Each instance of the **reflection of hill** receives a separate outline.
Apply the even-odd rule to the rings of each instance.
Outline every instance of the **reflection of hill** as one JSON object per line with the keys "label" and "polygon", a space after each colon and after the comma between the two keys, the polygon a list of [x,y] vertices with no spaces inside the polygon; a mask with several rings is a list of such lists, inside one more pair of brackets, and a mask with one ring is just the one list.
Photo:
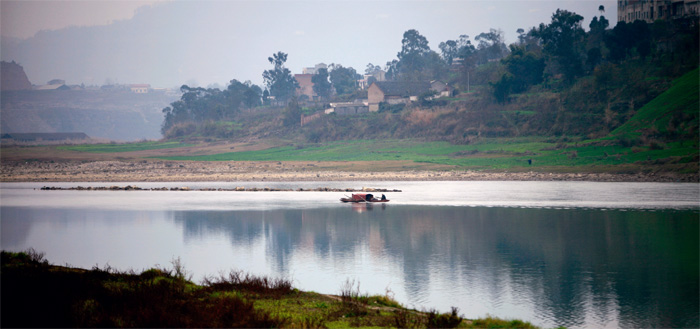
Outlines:
{"label": "reflection of hill", "polygon": [[[621,326],[642,327],[696,327],[698,303],[698,222],[696,213],[668,211],[660,212],[492,208],[389,206],[358,212],[350,208],[340,208],[254,212],[178,212],[175,219],[184,223],[186,237],[223,233],[229,235],[233,244],[247,244],[265,238],[267,259],[283,271],[289,271],[290,255],[296,250],[309,247],[319,258],[336,259],[341,255],[369,250],[374,258],[390,257],[403,267],[403,283],[410,297],[421,295],[436,282],[449,282],[466,297],[475,289],[484,289],[496,302],[509,293],[518,302],[536,305],[536,312],[551,321],[569,326],[583,325],[587,316],[595,316],[603,322],[616,316]],[[639,318],[649,319],[649,314],[659,314],[655,321],[640,322]]]}

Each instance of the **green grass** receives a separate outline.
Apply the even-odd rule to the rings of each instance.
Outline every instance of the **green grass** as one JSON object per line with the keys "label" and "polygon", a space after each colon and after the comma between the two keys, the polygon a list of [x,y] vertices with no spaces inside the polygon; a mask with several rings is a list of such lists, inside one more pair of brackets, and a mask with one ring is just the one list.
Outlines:
{"label": "green grass", "polygon": [[666,132],[669,122],[674,115],[684,115],[692,121],[690,124],[698,128],[699,94],[700,87],[699,82],[699,70],[695,69],[674,81],[673,86],[657,97],[645,105],[626,123],[611,132],[610,136],[636,136],[640,134],[638,130],[646,128],[654,128],[660,132]]}
{"label": "green grass", "polygon": [[[697,145],[691,142],[675,142],[667,144],[661,149],[653,150],[648,147],[610,145],[604,146],[584,141],[577,143],[572,142],[564,143],[537,137],[484,139],[479,142],[466,145],[455,145],[445,142],[427,142],[412,140],[351,141],[297,146],[284,146],[255,151],[231,152],[211,155],[193,156],[165,157],[160,159],[177,160],[210,161],[377,161],[400,160],[453,166],[457,169],[488,170],[536,170],[541,167],[550,170],[557,167],[570,169],[583,168],[589,170],[593,167],[607,168],[625,164],[637,164],[663,159],[671,159],[675,162],[692,162],[692,158],[698,155]],[[532,160],[532,165],[528,165],[528,160]]]}
{"label": "green grass", "polygon": [[[291,145],[255,151],[231,152],[211,155],[164,157],[160,159],[204,161],[384,161],[399,160],[452,166],[456,169],[485,170],[614,171],[619,167],[628,172],[632,166],[637,171],[655,170],[659,165],[670,164],[677,165],[669,170],[697,171],[698,143],[697,137],[699,98],[698,68],[675,80],[672,87],[644,106],[627,122],[603,138],[573,142],[569,138],[556,139],[552,137],[485,138],[467,145],[455,145],[445,142],[427,142],[415,140],[363,140],[330,142],[321,144]],[[520,114],[531,115],[526,110]],[[642,130],[652,131],[644,134]]]}
{"label": "green grass", "polygon": [[211,155],[189,156],[158,157],[162,159],[175,160],[210,161],[371,161],[404,160],[421,162],[452,159],[454,153],[476,150],[489,151],[498,151],[506,153],[520,152],[530,149],[550,145],[546,143],[536,142],[537,138],[521,138],[523,139],[493,140],[473,145],[455,145],[445,142],[425,142],[413,140],[361,140],[332,142],[321,144],[276,147],[257,151],[230,152]]}
{"label": "green grass", "polygon": [[193,146],[193,145],[174,141],[166,142],[161,142],[150,141],[146,142],[129,143],[119,144],[85,144],[81,145],[59,146],[58,149],[63,150],[76,151],[94,153],[111,153],[128,152],[150,150],[164,149],[184,147]]}

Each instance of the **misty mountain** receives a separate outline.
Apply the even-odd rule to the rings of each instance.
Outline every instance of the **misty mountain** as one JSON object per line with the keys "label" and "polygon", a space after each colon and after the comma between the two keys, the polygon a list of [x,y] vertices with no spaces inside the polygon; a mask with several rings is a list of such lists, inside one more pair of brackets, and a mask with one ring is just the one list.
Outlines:
{"label": "misty mountain", "polygon": [[24,67],[31,83],[41,85],[52,79],[63,79],[68,84],[102,85],[107,81],[123,84],[148,83],[155,87],[177,87],[195,82],[202,87],[215,83],[225,86],[232,79],[262,84],[262,71],[270,68],[267,58],[280,50],[290,55],[286,66],[294,73],[318,63],[333,63],[355,68],[360,73],[369,62],[381,65],[392,60],[401,49],[401,36],[407,30],[416,29],[429,40],[431,49],[438,51],[438,43],[466,34],[473,37],[492,28],[502,29],[507,39],[514,41],[516,29],[534,26],[548,19],[559,6],[581,14],[588,18],[598,14],[598,3],[580,2],[544,2],[516,1],[504,6],[494,6],[488,1],[433,1],[417,2],[393,1],[368,2],[358,1],[172,1],[139,8],[132,18],[101,26],[75,27],[39,32],[27,39],[2,38],[2,61],[15,61]]}
{"label": "misty mountain", "polygon": [[30,91],[3,91],[0,99],[2,112],[0,116],[0,130],[4,133],[17,133],[82,132],[93,138],[102,138],[121,141],[133,141],[143,139],[161,139],[160,129],[163,119],[162,108],[176,99],[177,95],[160,92],[152,92],[144,94],[137,94],[127,90],[70,90]]}
{"label": "misty mountain", "polygon": [[24,66],[30,80],[35,84],[40,85],[51,79],[59,78],[65,80],[70,84],[102,85],[106,82],[133,83],[169,84],[178,78],[177,63],[186,63],[187,52],[179,51],[177,44],[183,40],[191,39],[188,35],[171,29],[171,25],[160,22],[158,18],[164,16],[150,13],[148,9],[143,11],[130,20],[120,21],[107,26],[75,27],[52,31],[41,31],[31,38],[24,40],[10,40],[4,43],[2,57],[15,60]]}
{"label": "misty mountain", "polygon": [[[24,66],[30,81],[39,86],[52,79],[63,79],[69,84],[101,85],[111,83],[148,83],[155,87],[177,87],[195,82],[203,86],[214,82],[226,85],[231,79],[250,80],[259,85],[262,81],[262,72],[270,67],[266,58],[276,51],[290,49],[290,66],[295,71],[322,61],[340,61],[336,54],[345,53],[349,56],[363,53],[355,49],[349,52],[364,35],[351,27],[353,18],[335,18],[327,16],[318,16],[323,22],[311,22],[303,17],[286,14],[292,8],[307,7],[311,13],[313,8],[324,7],[323,3],[309,4],[276,3],[277,9],[270,12],[269,5],[252,2],[169,2],[139,9],[133,18],[102,26],[75,27],[39,32],[33,37],[23,40],[2,37],[2,60],[15,61]],[[345,46],[312,49],[310,41],[342,42]],[[341,31],[329,32],[322,27],[326,24],[342,25]],[[357,62],[358,70],[367,63]],[[395,40],[400,33],[397,29],[396,35],[389,35]],[[369,46],[363,55],[373,51]],[[303,63],[301,57],[307,58]]]}

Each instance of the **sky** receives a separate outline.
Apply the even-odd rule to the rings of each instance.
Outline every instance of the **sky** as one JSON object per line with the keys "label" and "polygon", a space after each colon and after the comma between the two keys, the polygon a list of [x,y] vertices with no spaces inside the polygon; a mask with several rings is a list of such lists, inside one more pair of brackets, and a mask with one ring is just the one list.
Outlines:
{"label": "sky", "polygon": [[602,4],[612,28],[616,23],[616,1],[579,0],[575,1],[497,0],[484,1],[468,0],[401,1],[397,0],[369,1],[328,1],[266,0],[154,1],[106,0],[84,1],[16,1],[0,0],[0,33],[2,37],[0,56],[5,61],[15,61],[21,64],[33,84],[41,85],[52,79],[64,79],[70,84],[100,85],[108,82],[125,83],[149,83],[155,87],[176,87],[182,84],[205,86],[216,84],[225,87],[232,78],[263,85],[262,72],[273,67],[266,59],[279,50],[288,54],[287,67],[294,73],[301,73],[302,69],[319,63],[348,65],[362,74],[368,63],[383,66],[400,51],[403,32],[414,28],[428,39],[430,48],[439,52],[438,43],[456,39],[464,33],[474,42],[474,37],[493,28],[503,30],[507,44],[516,40],[518,28],[528,29],[541,23],[549,23],[557,8],[573,11],[584,17],[583,27],[587,29],[590,19],[601,14],[597,8]]}

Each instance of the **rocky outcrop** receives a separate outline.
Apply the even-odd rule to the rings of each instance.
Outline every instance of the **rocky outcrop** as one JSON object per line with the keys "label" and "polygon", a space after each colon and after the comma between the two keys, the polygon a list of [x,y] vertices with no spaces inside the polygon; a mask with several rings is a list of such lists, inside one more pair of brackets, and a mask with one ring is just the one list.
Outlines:
{"label": "rocky outcrop", "polygon": [[4,91],[9,90],[31,90],[32,86],[22,66],[18,64],[13,61],[9,62],[1,61],[1,70],[0,75],[1,79],[0,86],[0,90]]}

